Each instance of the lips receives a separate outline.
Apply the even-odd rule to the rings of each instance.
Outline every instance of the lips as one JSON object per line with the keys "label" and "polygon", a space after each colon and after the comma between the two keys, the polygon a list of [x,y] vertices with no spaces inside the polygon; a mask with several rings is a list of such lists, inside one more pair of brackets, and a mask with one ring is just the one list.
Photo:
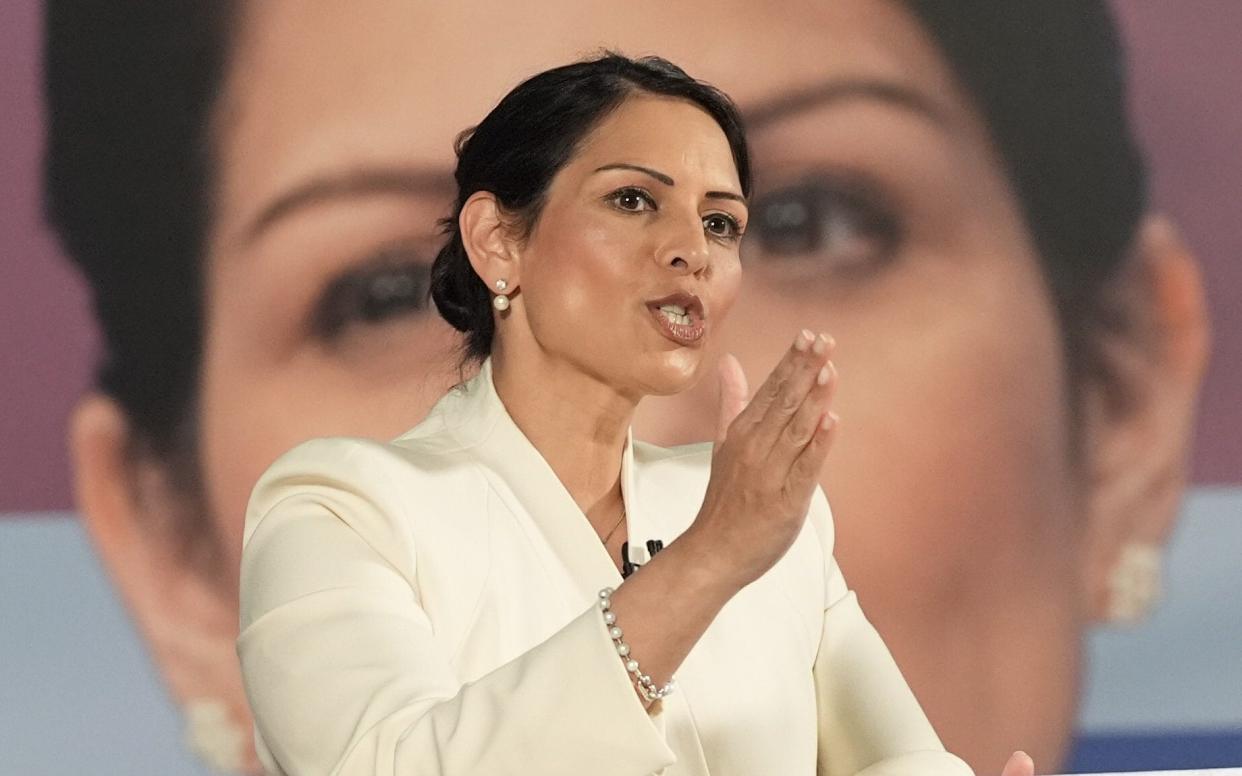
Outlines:
{"label": "lips", "polygon": [[682,346],[694,346],[700,343],[706,332],[706,317],[704,305],[697,296],[684,292],[678,292],[662,298],[649,301],[647,307],[658,330],[667,338]]}

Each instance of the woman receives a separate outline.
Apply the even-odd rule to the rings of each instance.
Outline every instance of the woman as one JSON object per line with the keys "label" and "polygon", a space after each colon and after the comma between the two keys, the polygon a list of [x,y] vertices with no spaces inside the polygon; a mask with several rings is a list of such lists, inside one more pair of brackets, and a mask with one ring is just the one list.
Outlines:
{"label": "woman", "polygon": [[[246,760],[248,717],[233,654],[242,512],[254,481],[280,452],[312,436],[392,437],[416,422],[456,377],[453,333],[425,304],[435,220],[451,195],[449,140],[520,77],[605,43],[630,51],[660,50],[735,94],[751,122],[757,174],[746,286],[722,338],[757,379],[807,321],[838,336],[844,383],[834,403],[846,420],[825,478],[835,506],[842,564],[946,743],[982,770],[1021,745],[1052,767],[1067,752],[1078,691],[1080,635],[1113,597],[1107,582],[1128,544],[1160,545],[1176,515],[1204,351],[1203,311],[1191,256],[1145,207],[1123,106],[1116,36],[1102,3],[839,1],[763,15],[750,3],[540,3],[540,14],[502,4],[487,10],[372,0],[350,4],[259,3],[169,3],[86,12],[75,3],[48,3],[49,197],[53,219],[94,290],[104,349],[99,388],[83,399],[72,428],[78,500],[90,531],[195,735],[237,744],[205,750],[219,764],[237,768]],[[654,407],[636,427],[662,440],[708,438],[716,404],[692,392]],[[846,97],[800,112],[772,111],[809,85],[869,86],[820,93]],[[1063,142],[1085,114],[1110,131],[1094,148]],[[809,204],[821,230],[798,230],[771,215]],[[1075,175],[1084,160],[1097,160],[1110,175]],[[1048,219],[1062,202],[1072,229]],[[935,105],[928,119],[901,106]],[[1026,712],[1010,714],[1011,698],[1024,697]],[[1090,181],[1113,181],[1105,192],[1082,187]]]}
{"label": "woman", "polygon": [[[680,393],[700,372],[706,347],[737,292],[751,175],[740,117],[728,99],[663,60],[608,56],[543,72],[517,86],[459,145],[457,205],[433,272],[432,296],[445,319],[465,335],[469,356],[486,359],[477,377],[435,405],[427,420],[389,446],[340,439],[312,440],[282,458],[260,479],[248,510],[242,564],[239,653],[265,765],[277,773],[783,773],[970,772],[944,751],[876,635],[863,618],[831,558],[832,520],[822,499],[811,505],[832,432],[830,341],[803,331],[752,403],[737,412],[747,393],[732,364],[726,368],[724,432],[718,448],[650,448],[629,440],[630,419],[643,396]],[[659,537],[670,544],[621,582],[629,547]]]}

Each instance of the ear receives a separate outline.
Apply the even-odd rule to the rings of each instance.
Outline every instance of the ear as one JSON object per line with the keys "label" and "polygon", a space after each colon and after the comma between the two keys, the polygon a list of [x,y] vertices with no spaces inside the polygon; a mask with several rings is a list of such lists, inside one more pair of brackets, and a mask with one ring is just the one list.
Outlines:
{"label": "ear", "polygon": [[513,225],[506,215],[495,195],[491,192],[481,191],[472,195],[463,206],[458,220],[464,246],[474,270],[491,292],[495,293],[497,280],[504,280],[507,286],[506,295],[514,294],[520,283],[520,241],[515,237]]}
{"label": "ear", "polygon": [[1142,614],[1145,607],[1126,600],[1134,595],[1133,585],[1159,584],[1151,575],[1178,515],[1188,476],[1199,393],[1209,351],[1209,326],[1198,262],[1167,219],[1150,215],[1141,227],[1132,264],[1110,292],[1110,310],[1118,326],[1102,325],[1095,342],[1107,377],[1091,381],[1082,405],[1088,489],[1084,574],[1093,616],[1100,619],[1125,620]]}
{"label": "ear", "polygon": [[[249,733],[250,720],[235,656],[237,607],[231,591],[237,588],[207,571],[210,566],[189,562],[181,520],[207,520],[193,499],[177,493],[165,465],[151,458],[138,459],[128,419],[116,401],[94,392],[80,401],[72,416],[69,439],[78,509],[97,551],[145,641],[175,702],[189,713],[190,746],[216,766],[232,770],[258,771]],[[207,743],[196,718],[211,717]]]}

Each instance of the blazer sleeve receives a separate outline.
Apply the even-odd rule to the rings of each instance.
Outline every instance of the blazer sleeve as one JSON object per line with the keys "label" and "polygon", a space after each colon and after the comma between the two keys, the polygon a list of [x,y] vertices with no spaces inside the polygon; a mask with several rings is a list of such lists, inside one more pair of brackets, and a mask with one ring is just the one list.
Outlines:
{"label": "blazer sleeve", "polygon": [[[460,774],[648,774],[671,764],[675,759],[662,734],[662,721],[649,716],[637,696],[594,604],[540,644],[471,683],[462,683],[420,603],[414,537],[403,512],[413,500],[429,509],[437,494],[411,496],[408,464],[381,446],[357,440],[333,439],[310,442],[287,454],[269,469],[256,487],[248,509],[242,560],[239,654],[246,691],[254,715],[259,755],[271,773],[300,774],[456,776]],[[469,500],[461,494],[452,494],[458,510]]]}
{"label": "blazer sleeve", "polygon": [[922,776],[971,776],[972,772],[962,760],[946,752],[879,635],[861,611],[855,593],[848,588],[833,555],[833,521],[824,492],[817,487],[808,518],[821,543],[826,564],[823,625],[814,670],[818,715],[818,771],[821,776],[896,776],[916,773]]}

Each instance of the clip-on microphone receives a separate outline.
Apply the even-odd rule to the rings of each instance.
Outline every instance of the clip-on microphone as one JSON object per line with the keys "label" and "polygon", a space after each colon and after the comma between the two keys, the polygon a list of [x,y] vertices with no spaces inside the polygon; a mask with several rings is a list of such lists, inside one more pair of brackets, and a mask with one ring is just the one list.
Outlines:
{"label": "clip-on microphone", "polygon": [[[629,543],[627,541],[622,544],[620,556],[622,561],[622,575],[623,579],[628,578],[633,572],[643,564],[634,563],[629,556]],[[648,561],[664,548],[663,540],[647,540],[645,544],[647,552]]]}

